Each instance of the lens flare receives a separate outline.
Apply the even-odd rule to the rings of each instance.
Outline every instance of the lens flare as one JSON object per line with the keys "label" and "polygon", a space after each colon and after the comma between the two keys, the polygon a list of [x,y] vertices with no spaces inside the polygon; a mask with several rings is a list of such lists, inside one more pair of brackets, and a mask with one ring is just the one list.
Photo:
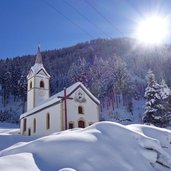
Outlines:
{"label": "lens flare", "polygon": [[135,35],[138,40],[144,43],[149,44],[158,44],[162,43],[167,36],[169,31],[169,25],[167,19],[163,17],[157,16],[151,16],[139,22],[139,23],[136,30],[136,35]]}

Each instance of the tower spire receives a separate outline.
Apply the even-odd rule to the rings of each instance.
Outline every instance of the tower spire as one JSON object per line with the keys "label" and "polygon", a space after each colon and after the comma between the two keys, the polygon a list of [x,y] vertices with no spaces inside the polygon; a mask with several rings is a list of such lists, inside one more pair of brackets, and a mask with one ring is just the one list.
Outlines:
{"label": "tower spire", "polygon": [[40,45],[38,45],[37,53],[36,58],[36,59],[35,63],[42,64],[42,56],[40,52]]}

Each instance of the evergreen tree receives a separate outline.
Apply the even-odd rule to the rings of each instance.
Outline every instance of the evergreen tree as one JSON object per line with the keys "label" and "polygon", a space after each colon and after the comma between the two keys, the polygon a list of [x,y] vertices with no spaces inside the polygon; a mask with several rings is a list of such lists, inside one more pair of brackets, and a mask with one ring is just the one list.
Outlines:
{"label": "evergreen tree", "polygon": [[145,97],[147,101],[145,105],[145,110],[143,118],[144,123],[150,123],[160,127],[165,127],[169,124],[168,109],[167,111],[168,96],[166,95],[166,91],[169,90],[169,89],[166,90],[166,85],[160,85],[156,82],[155,77],[155,76],[151,70],[149,70],[147,74],[147,83],[148,85],[145,91]]}
{"label": "evergreen tree", "polygon": [[92,78],[91,91],[95,93],[94,94],[98,97],[99,97],[99,98],[104,96],[107,90],[108,85],[108,81],[110,80],[107,74],[107,72],[108,66],[106,61],[104,61],[101,57],[100,59],[95,56],[94,63],[91,67],[91,70],[90,70]]}
{"label": "evergreen tree", "polygon": [[26,76],[21,75],[20,80],[18,80],[19,94],[22,100],[22,110],[24,114],[25,111],[25,105],[27,97],[27,85]]}
{"label": "evergreen tree", "polygon": [[89,65],[84,58],[81,59],[80,57],[76,62],[72,64],[68,72],[69,80],[71,84],[72,84],[79,81],[80,82],[81,82],[87,87],[89,86],[91,79],[90,73],[90,69]]}
{"label": "evergreen tree", "polygon": [[2,101],[4,108],[8,102],[9,94],[10,96],[11,82],[10,84],[11,77],[11,73],[7,71],[6,71],[3,76],[2,81]]}
{"label": "evergreen tree", "polygon": [[110,63],[110,66],[112,63],[113,68],[111,72],[112,74],[113,79],[114,77],[114,85],[113,83],[114,88],[117,93],[121,93],[127,89],[128,87],[128,83],[129,77],[127,67],[125,62],[118,56],[114,56],[113,60],[108,62]]}
{"label": "evergreen tree", "polygon": [[109,71],[113,80],[112,85],[114,93],[115,91],[115,96],[117,107],[119,107],[118,105],[121,101],[120,99],[122,95],[123,106],[127,105],[129,111],[132,113],[132,107],[133,109],[132,102],[131,87],[129,84],[130,84],[130,80],[126,64],[119,56],[115,55],[114,55],[109,62],[109,67],[112,69],[109,69]]}
{"label": "evergreen tree", "polygon": [[170,123],[171,125],[171,91],[164,80],[162,80],[161,85],[161,91],[160,91],[162,102],[161,102],[164,107],[166,112],[165,113],[165,114],[162,119],[163,127],[167,127]]}

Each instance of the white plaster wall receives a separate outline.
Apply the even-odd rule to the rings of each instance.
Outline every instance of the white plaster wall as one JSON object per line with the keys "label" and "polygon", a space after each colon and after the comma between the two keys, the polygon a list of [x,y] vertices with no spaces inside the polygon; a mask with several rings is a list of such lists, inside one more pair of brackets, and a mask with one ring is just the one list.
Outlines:
{"label": "white plaster wall", "polygon": [[[37,106],[45,100],[47,100],[49,97],[49,80],[48,78],[40,77],[36,76],[35,79],[35,107]],[[45,86],[44,88],[40,88],[40,81],[43,80],[44,82],[44,86]]]}
{"label": "white plaster wall", "polygon": [[[62,127],[61,122],[61,104],[57,104],[53,106],[52,106],[34,114],[27,117],[27,129],[24,135],[28,135],[28,130],[30,127],[31,131],[31,135],[41,136],[46,135],[48,135],[54,132],[62,131],[61,130]],[[47,129],[46,126],[46,116],[48,112],[50,115],[50,129]],[[36,131],[34,134],[33,129],[33,121],[35,117],[36,119]],[[23,132],[23,122],[24,118],[23,120],[22,118],[20,127],[21,129],[21,135]]]}
{"label": "white plaster wall", "polygon": [[[91,123],[99,122],[99,107],[88,95],[84,93],[85,94],[86,102],[82,103],[77,102],[73,99],[74,100],[67,100],[67,104],[68,114],[67,116],[68,120],[68,126],[70,121],[74,122],[74,127],[78,127],[78,121],[83,119],[85,122],[85,126],[87,127]],[[78,106],[82,106],[84,111],[84,114],[78,114]],[[70,96],[73,98],[75,97],[75,92]],[[77,90],[78,91],[80,88]],[[84,92],[83,90],[82,92]]]}
{"label": "white plaster wall", "polygon": [[41,76],[35,76],[35,86],[36,88],[40,88],[40,81],[43,80],[45,84],[43,85],[45,85],[45,89],[49,89],[49,79],[47,77]]}
{"label": "white plaster wall", "polygon": [[[30,127],[31,131],[31,135],[35,135],[39,136],[48,135],[54,132],[58,132],[59,131],[64,130],[65,126],[64,105],[65,104],[59,103],[45,109],[27,117],[27,129],[25,133],[23,134],[28,135],[28,130]],[[68,128],[69,126],[69,122],[73,122],[74,123],[74,127],[78,127],[78,121],[80,120],[84,120],[85,122],[85,126],[87,127],[91,123],[99,122],[99,106],[85,93],[84,93],[86,100],[84,103],[80,103],[75,101],[74,98],[75,98],[75,93],[81,89],[80,87],[76,92],[75,92],[70,96],[74,99],[73,100],[67,100],[67,110]],[[46,116],[48,112],[50,115],[50,129],[46,129]],[[33,121],[35,117],[36,119],[36,133],[33,132]],[[82,106],[83,108],[84,114],[79,114],[78,111],[78,106]],[[21,135],[23,132],[23,118],[21,121]],[[61,115],[63,112],[63,118],[62,115]],[[83,89],[82,92],[84,92]]]}
{"label": "white plaster wall", "polygon": [[[34,100],[33,97],[34,99],[33,93],[34,95],[34,87],[35,81],[34,83],[34,78],[32,77],[29,81],[28,79],[27,90],[27,111],[28,111],[34,108]],[[30,89],[30,83],[32,80],[32,89]]]}

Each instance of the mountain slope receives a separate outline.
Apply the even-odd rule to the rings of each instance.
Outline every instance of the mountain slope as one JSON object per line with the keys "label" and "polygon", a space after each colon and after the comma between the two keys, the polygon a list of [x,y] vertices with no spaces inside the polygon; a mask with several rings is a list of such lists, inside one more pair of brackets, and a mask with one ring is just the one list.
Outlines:
{"label": "mountain slope", "polygon": [[[111,86],[110,89],[103,86],[100,90],[104,95],[103,97],[99,97],[102,104],[102,115],[105,114],[106,116],[101,119],[116,120],[126,120],[124,119],[132,120],[132,123],[141,123],[140,119],[143,112],[144,101],[143,97],[146,84],[145,76],[149,68],[152,69],[159,82],[164,78],[169,87],[171,84],[171,78],[170,76],[171,72],[170,68],[171,64],[171,46],[167,45],[151,47],[146,47],[139,44],[136,40],[127,38],[122,38],[118,39],[102,39],[92,40],[88,42],[80,43],[74,46],[56,50],[51,50],[42,52],[43,60],[44,65],[51,77],[51,95],[58,92],[71,84],[68,72],[74,62],[75,62],[80,58],[85,58],[85,61],[92,66],[96,56],[99,61],[101,59],[109,63],[114,56],[120,58],[126,65],[129,78],[129,90],[125,91],[123,96],[117,95],[119,105],[116,103],[117,99],[111,99]],[[0,66],[1,70],[0,75],[0,106],[2,113],[6,112],[9,116],[12,113],[19,115],[25,110],[26,94],[26,87],[27,85],[26,76],[30,68],[34,63],[35,59],[35,55],[26,55],[28,56],[18,57],[12,59],[0,60]],[[96,85],[98,81],[96,79],[94,87],[94,90],[90,84],[88,85],[94,95],[98,95],[96,92]],[[104,86],[110,77],[107,73],[103,79]],[[132,108],[132,113],[127,109]],[[126,113],[126,116],[122,117],[123,113]],[[121,101],[125,98],[126,102]],[[131,98],[131,102],[127,100]],[[109,73],[110,69],[106,72]],[[91,79],[91,85],[93,82]],[[137,104],[141,104],[138,107]]]}

